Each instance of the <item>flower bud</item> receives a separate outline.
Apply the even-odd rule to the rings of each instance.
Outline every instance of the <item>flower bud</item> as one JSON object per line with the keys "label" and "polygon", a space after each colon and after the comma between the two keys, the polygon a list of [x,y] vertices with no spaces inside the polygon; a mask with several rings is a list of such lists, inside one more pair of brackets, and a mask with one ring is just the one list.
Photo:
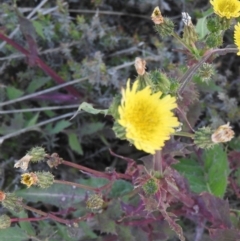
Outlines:
{"label": "flower bud", "polygon": [[201,128],[195,132],[194,139],[194,144],[195,144],[200,148],[206,149],[211,148],[216,144],[212,142],[211,136],[213,133],[213,132],[210,127],[203,127]]}
{"label": "flower bud", "polygon": [[1,202],[2,202],[3,207],[7,208],[9,210],[17,212],[21,212],[23,209],[21,201],[22,201],[22,198],[17,197],[14,193],[5,193],[5,197],[4,198]]}
{"label": "flower bud", "polygon": [[104,205],[104,200],[103,200],[101,195],[95,194],[94,194],[90,196],[86,202],[86,204],[87,208],[91,210],[92,212],[97,213],[101,213]]}
{"label": "flower bud", "polygon": [[146,181],[143,185],[142,187],[145,194],[149,196],[151,196],[155,194],[158,190],[159,189],[158,180],[156,178],[152,177]]}
{"label": "flower bud", "polygon": [[207,63],[203,63],[203,65],[199,68],[198,73],[197,73],[199,77],[200,77],[202,81],[208,83],[211,79],[215,72],[214,66],[211,64]]}
{"label": "flower bud", "polygon": [[211,33],[207,36],[206,41],[206,43],[209,47],[214,48],[212,47],[217,47],[221,46],[223,42],[223,38],[221,34],[215,33]]}
{"label": "flower bud", "polygon": [[169,93],[171,84],[166,74],[163,73],[158,70],[154,70],[149,73],[149,77],[151,80],[151,86],[152,90],[154,93],[160,91],[165,94],[167,94]]}
{"label": "flower bud", "polygon": [[31,161],[34,162],[38,162],[44,160],[44,159],[47,154],[44,149],[45,148],[39,147],[35,147],[31,149],[27,154],[27,155],[32,156]]}
{"label": "flower bud", "polygon": [[171,36],[173,34],[174,30],[174,23],[168,18],[164,18],[164,22],[161,24],[157,24],[155,25],[155,29],[158,33],[160,36],[164,37]]}
{"label": "flower bud", "polygon": [[50,187],[53,184],[54,180],[54,176],[49,172],[36,172],[37,177],[38,181],[37,185],[41,188],[46,188]]}
{"label": "flower bud", "polygon": [[234,132],[231,127],[229,121],[227,124],[223,125],[222,125],[216,130],[215,131],[211,136],[212,141],[215,143],[221,143],[230,141],[234,136]]}
{"label": "flower bud", "polygon": [[54,176],[49,172],[30,172],[32,173],[27,173],[20,175],[22,176],[21,183],[26,185],[28,188],[32,186],[32,185],[36,185],[40,187],[41,188],[47,188],[51,186],[53,184],[54,180]]}
{"label": "flower bud", "polygon": [[1,215],[0,218],[0,230],[3,229],[9,228],[11,225],[11,220],[9,216],[5,215]]}

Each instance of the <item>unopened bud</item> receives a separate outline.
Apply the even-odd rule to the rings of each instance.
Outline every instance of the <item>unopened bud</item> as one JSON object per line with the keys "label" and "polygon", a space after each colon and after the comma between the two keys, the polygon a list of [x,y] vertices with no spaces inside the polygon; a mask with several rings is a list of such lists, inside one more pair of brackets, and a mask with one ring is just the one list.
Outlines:
{"label": "unopened bud", "polygon": [[7,208],[7,209],[12,211],[19,212],[23,210],[22,204],[21,201],[22,203],[22,198],[17,197],[14,193],[5,193],[5,197],[3,201],[1,201],[3,206],[3,207]]}
{"label": "unopened bud", "polygon": [[86,204],[87,208],[91,210],[93,212],[97,213],[101,213],[103,208],[104,202],[104,200],[103,200],[101,195],[95,194],[94,194],[90,196],[86,202]]}
{"label": "unopened bud", "polygon": [[214,47],[218,47],[222,45],[223,42],[223,38],[221,34],[217,33],[211,33],[207,36],[206,41],[207,45],[212,48]]}
{"label": "unopened bud", "polygon": [[27,155],[32,156],[31,161],[32,162],[38,162],[44,160],[44,159],[47,154],[44,149],[45,148],[39,147],[35,147],[31,149],[27,154]]}
{"label": "unopened bud", "polygon": [[194,143],[199,147],[205,149],[211,148],[216,144],[212,142],[211,136],[213,133],[213,132],[210,127],[203,127],[201,128],[195,132],[194,139]]}
{"label": "unopened bud", "polygon": [[0,218],[0,230],[3,229],[9,228],[11,225],[11,220],[9,216],[5,215],[1,215]]}
{"label": "unopened bud", "polygon": [[49,172],[36,172],[37,178],[38,178],[38,182],[37,185],[41,188],[47,188],[51,186],[53,184],[54,180],[54,176]]}
{"label": "unopened bud", "polygon": [[229,121],[227,124],[223,125],[222,125],[216,130],[215,131],[211,136],[212,141],[215,143],[221,143],[230,141],[234,136],[234,132],[231,127]]}
{"label": "unopened bud", "polygon": [[135,60],[135,67],[138,74],[139,75],[141,76],[145,74],[146,66],[146,61],[142,59],[139,57],[138,56]]}
{"label": "unopened bud", "polygon": [[156,178],[152,177],[153,178],[148,179],[144,184],[142,187],[145,194],[150,196],[155,194],[158,190],[159,189],[158,180]]}
{"label": "unopened bud", "polygon": [[203,63],[203,65],[199,68],[198,73],[197,73],[199,77],[200,77],[202,81],[208,83],[211,79],[215,72],[214,66],[211,64],[207,63]]}

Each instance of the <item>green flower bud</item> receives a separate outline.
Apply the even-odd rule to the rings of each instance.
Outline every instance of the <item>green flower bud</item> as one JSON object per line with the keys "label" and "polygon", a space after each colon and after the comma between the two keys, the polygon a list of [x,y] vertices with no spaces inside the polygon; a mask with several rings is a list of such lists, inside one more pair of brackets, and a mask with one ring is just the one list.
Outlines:
{"label": "green flower bud", "polygon": [[209,31],[213,33],[218,32],[221,28],[221,24],[218,17],[210,17],[212,18],[208,18],[207,21],[207,27]]}
{"label": "green flower bud", "polygon": [[207,63],[203,63],[203,65],[199,68],[198,73],[197,73],[199,77],[200,77],[202,81],[208,83],[211,79],[215,72],[214,66],[211,64]]}
{"label": "green flower bud", "polygon": [[195,132],[194,139],[194,144],[195,144],[200,148],[207,149],[212,148],[215,144],[212,140],[211,135],[212,137],[213,132],[210,127],[204,127]]}
{"label": "green flower bud", "polygon": [[170,82],[166,74],[159,72],[161,71],[156,70],[155,71],[151,71],[149,74],[149,78],[151,79],[151,86],[152,90],[154,93],[160,91],[165,94],[168,94],[169,92],[171,83]]}
{"label": "green flower bud", "polygon": [[5,215],[1,215],[0,218],[0,230],[3,229],[9,228],[11,225],[11,220],[9,216]]}
{"label": "green flower bud", "polygon": [[37,177],[37,184],[39,187],[45,189],[43,188],[47,188],[49,187],[53,184],[54,180],[54,176],[49,172],[35,172],[35,173]]}
{"label": "green flower bud", "polygon": [[12,211],[19,212],[21,212],[23,209],[21,201],[22,201],[22,198],[17,197],[14,193],[5,193],[5,198],[2,202],[3,207],[4,207]]}
{"label": "green flower bud", "polygon": [[87,208],[91,210],[93,212],[97,213],[101,213],[104,205],[104,200],[103,200],[101,195],[95,194],[94,194],[90,196],[86,202],[86,204]]}
{"label": "green flower bud", "polygon": [[164,37],[171,36],[173,34],[174,30],[174,23],[168,18],[164,18],[164,22],[160,24],[156,24],[155,26],[155,30],[159,33],[160,36]]}
{"label": "green flower bud", "polygon": [[142,185],[143,191],[144,191],[146,195],[150,196],[155,194],[158,191],[159,187],[158,182],[159,180],[155,178],[151,177],[153,178],[151,178],[145,182],[143,186]]}
{"label": "green flower bud", "polygon": [[212,47],[217,47],[221,46],[223,42],[223,38],[221,34],[217,33],[211,33],[207,36],[206,41],[206,43],[209,47],[214,48]]}
{"label": "green flower bud", "polygon": [[44,159],[47,154],[44,149],[45,148],[39,147],[35,147],[31,149],[27,154],[27,155],[32,156],[31,161],[32,162],[38,162],[44,160]]}

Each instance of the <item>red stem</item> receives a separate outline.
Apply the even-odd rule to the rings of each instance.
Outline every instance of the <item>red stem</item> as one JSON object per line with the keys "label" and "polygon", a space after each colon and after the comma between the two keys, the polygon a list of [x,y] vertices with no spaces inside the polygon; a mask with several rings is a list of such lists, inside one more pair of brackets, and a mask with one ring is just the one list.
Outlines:
{"label": "red stem", "polygon": [[[34,56],[35,64],[41,68],[46,74],[50,76],[59,84],[65,83],[65,80],[64,80],[53,70],[41,60],[38,56]],[[26,56],[28,58],[30,57],[31,53],[27,50],[11,39],[4,35],[5,34],[0,33],[0,39],[4,40],[5,41],[10,45]],[[77,98],[82,97],[78,91],[71,86],[67,86],[66,88],[71,94]]]}
{"label": "red stem", "polygon": [[128,174],[116,173],[110,174],[102,172],[97,171],[75,163],[69,162],[64,160],[60,163],[62,164],[73,167],[80,170],[85,171],[85,172],[93,174],[96,177],[100,177],[105,178],[109,180],[112,180],[113,175],[115,174],[116,179],[121,179],[132,180],[131,176],[127,175]]}

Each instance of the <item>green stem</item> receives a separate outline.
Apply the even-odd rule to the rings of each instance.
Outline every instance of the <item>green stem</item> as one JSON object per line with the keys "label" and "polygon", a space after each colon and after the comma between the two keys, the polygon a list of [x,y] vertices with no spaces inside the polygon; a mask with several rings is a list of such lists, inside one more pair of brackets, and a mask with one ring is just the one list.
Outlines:
{"label": "green stem", "polygon": [[212,49],[206,52],[205,54],[200,61],[188,69],[185,73],[178,81],[181,85],[178,91],[179,97],[182,94],[184,89],[188,83],[189,82],[190,82],[193,76],[202,65],[204,63],[214,54],[224,55],[228,53],[235,53],[239,50],[236,48],[225,48],[223,49]]}
{"label": "green stem", "polygon": [[193,139],[194,138],[194,134],[193,133],[183,132],[176,132],[173,134],[172,135],[176,136],[189,137]]}

